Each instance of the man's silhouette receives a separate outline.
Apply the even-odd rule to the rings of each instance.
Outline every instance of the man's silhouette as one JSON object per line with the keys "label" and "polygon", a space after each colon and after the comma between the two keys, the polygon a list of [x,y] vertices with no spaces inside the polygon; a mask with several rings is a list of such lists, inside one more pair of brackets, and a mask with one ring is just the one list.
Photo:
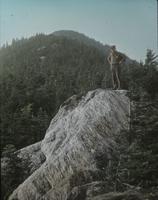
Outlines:
{"label": "man's silhouette", "polygon": [[120,53],[116,51],[116,46],[112,46],[110,52],[110,53],[108,57],[108,61],[111,67],[112,79],[113,89],[120,89],[120,76],[119,69],[120,65],[124,60],[124,56]]}

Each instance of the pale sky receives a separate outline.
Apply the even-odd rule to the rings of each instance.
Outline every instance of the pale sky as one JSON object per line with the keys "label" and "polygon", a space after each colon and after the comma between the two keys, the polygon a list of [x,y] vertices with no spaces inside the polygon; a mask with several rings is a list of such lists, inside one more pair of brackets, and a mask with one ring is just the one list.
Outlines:
{"label": "pale sky", "polygon": [[156,4],[156,0],[0,0],[0,40],[1,46],[7,42],[10,44],[13,38],[29,37],[38,33],[44,33],[49,34],[58,30],[72,30],[77,31],[95,39],[103,43],[103,44],[116,45],[119,51],[126,53],[131,59],[144,60],[147,48],[154,50],[157,54],[156,49],[157,44],[156,37],[157,13]]}

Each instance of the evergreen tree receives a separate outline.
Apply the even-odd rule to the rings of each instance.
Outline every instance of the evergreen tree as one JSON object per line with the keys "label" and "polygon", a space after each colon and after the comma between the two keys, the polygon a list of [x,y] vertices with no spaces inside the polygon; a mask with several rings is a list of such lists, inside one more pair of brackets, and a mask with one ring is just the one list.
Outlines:
{"label": "evergreen tree", "polygon": [[154,66],[158,65],[158,59],[157,61],[158,55],[157,55],[152,51],[154,50],[148,49],[147,48],[147,52],[145,61],[145,65],[150,66]]}
{"label": "evergreen tree", "polygon": [[3,149],[1,161],[1,196],[2,200],[7,200],[12,191],[21,183],[22,179],[22,173],[21,162],[19,158],[17,157],[15,153],[16,149],[13,144],[12,146],[11,144],[9,145],[8,145]]}

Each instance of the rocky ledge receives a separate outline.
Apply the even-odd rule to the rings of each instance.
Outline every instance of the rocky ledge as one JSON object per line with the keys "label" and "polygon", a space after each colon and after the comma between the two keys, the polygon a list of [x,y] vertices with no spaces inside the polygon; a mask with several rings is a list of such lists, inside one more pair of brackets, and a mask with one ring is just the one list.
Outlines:
{"label": "rocky ledge", "polygon": [[[27,179],[13,192],[9,199],[10,200],[71,200],[110,199],[107,193],[112,192],[112,190],[107,182],[106,177],[111,166],[111,160],[119,156],[117,151],[118,145],[116,141],[117,136],[121,134],[124,130],[129,130],[130,101],[127,95],[127,91],[121,90],[108,90],[99,89],[89,92],[84,96],[79,96],[75,95],[63,103],[55,117],[52,120],[44,138],[41,142],[30,146],[18,151],[18,156],[26,162],[30,172]],[[117,194],[111,193],[113,199],[120,199],[131,194],[130,192]],[[132,194],[134,199],[136,199],[137,194]]]}

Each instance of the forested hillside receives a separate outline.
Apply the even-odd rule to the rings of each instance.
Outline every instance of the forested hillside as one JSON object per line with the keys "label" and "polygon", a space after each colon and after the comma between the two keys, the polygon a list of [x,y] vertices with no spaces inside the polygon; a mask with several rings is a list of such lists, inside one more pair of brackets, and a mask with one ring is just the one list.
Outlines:
{"label": "forested hillside", "polygon": [[[28,39],[14,40],[11,45],[0,48],[0,85],[2,93],[1,98],[1,122],[2,134],[1,139],[2,149],[9,144],[13,144],[18,149],[42,139],[51,119],[57,111],[59,107],[66,99],[74,94],[80,94],[99,87],[106,88],[111,87],[111,76],[109,66],[107,62],[107,53],[109,47],[87,37],[75,32],[66,32],[62,31],[49,35],[39,34]],[[150,64],[145,65],[139,64],[135,61],[131,61],[130,63],[123,63],[121,75],[122,83],[122,88],[126,89],[133,88],[137,88],[142,84],[149,92],[151,86],[153,95],[157,92],[156,80],[157,72],[154,68],[149,67]],[[151,83],[147,84],[146,80],[150,81]],[[150,74],[148,77],[148,67]]]}

